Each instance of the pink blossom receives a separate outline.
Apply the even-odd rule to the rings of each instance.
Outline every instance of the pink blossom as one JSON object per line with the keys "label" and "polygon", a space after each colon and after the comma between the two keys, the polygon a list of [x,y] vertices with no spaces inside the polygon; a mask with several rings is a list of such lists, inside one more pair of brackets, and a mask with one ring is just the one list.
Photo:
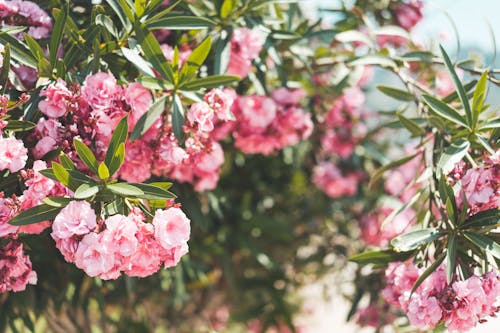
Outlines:
{"label": "pink blossom", "polygon": [[71,201],[68,205],[61,210],[54,220],[52,227],[52,232],[51,234],[54,239],[63,239],[70,238],[76,235],[80,236],[88,234],[96,228],[96,216],[94,211],[88,202],[84,201]]}
{"label": "pink blossom", "polygon": [[154,152],[149,144],[141,139],[133,142],[127,141],[126,144],[126,153],[124,162],[119,171],[120,178],[130,182],[143,182],[151,177],[151,165],[153,161]]}
{"label": "pink blossom", "polygon": [[17,139],[13,137],[6,138],[0,137],[0,170],[4,170],[7,169],[11,172],[16,172],[22,169],[25,165],[28,158],[27,154],[28,152],[24,145],[22,141]]}
{"label": "pink blossom", "polygon": [[316,186],[322,190],[329,196],[333,198],[338,198],[344,196],[353,196],[356,192],[361,178],[359,173],[350,171],[344,174],[342,172],[336,165],[331,162],[324,161],[313,168],[313,181]]}
{"label": "pink blossom", "polygon": [[408,0],[407,2],[399,4],[394,10],[395,17],[397,24],[406,30],[410,31],[423,17],[422,11],[423,3],[419,0]]}
{"label": "pink blossom", "polygon": [[128,85],[124,90],[124,95],[126,103],[131,106],[131,110],[129,114],[128,122],[129,126],[129,132],[133,129],[142,115],[148,111],[152,103],[152,97],[150,92],[143,86],[139,83],[134,82]]}
{"label": "pink blossom", "polygon": [[0,237],[4,237],[17,232],[18,227],[13,225],[7,223],[18,213],[18,208],[16,204],[12,198],[4,198],[3,193],[4,192],[0,192]]}
{"label": "pink blossom", "polygon": [[190,236],[190,221],[181,209],[175,207],[171,207],[166,210],[157,210],[153,219],[153,223],[155,231],[155,237],[164,249],[169,250],[174,247],[182,245],[188,241]]}
{"label": "pink blossom", "polygon": [[302,89],[287,89],[282,87],[277,89],[272,92],[272,97],[275,102],[283,106],[300,104],[303,98],[306,96],[306,92]]}
{"label": "pink blossom", "polygon": [[65,115],[68,110],[68,104],[72,98],[72,94],[66,86],[66,82],[59,77],[56,82],[51,84],[45,89],[41,91],[40,95],[46,97],[44,100],[40,101],[39,106],[40,111],[44,114],[50,117],[55,118],[61,117]]}
{"label": "pink blossom", "polygon": [[199,102],[191,105],[191,106],[187,114],[188,121],[195,125],[199,132],[210,132],[214,129],[214,125],[212,120],[214,115],[214,111],[207,103],[203,102]]}
{"label": "pink blossom", "polygon": [[431,296],[427,298],[416,294],[411,298],[408,306],[407,315],[409,320],[411,324],[421,329],[429,329],[434,328],[437,323],[441,320],[442,316],[442,311],[440,306],[436,298]]}
{"label": "pink blossom", "polygon": [[189,252],[189,248],[186,242],[182,244],[163,251],[162,259],[164,262],[164,267],[167,268],[176,266],[179,262],[182,256],[183,256]]}
{"label": "pink blossom", "polygon": [[246,28],[241,28],[233,31],[231,42],[231,52],[227,74],[237,75],[243,78],[247,76],[251,68],[251,62],[256,58],[257,58],[263,46],[263,39],[257,31]]}
{"label": "pink blossom", "polygon": [[138,245],[137,239],[135,236],[138,229],[134,221],[127,217],[119,214],[110,217],[105,220],[106,232],[101,239],[110,247],[115,247],[117,252],[122,256],[127,257],[135,253]]}
{"label": "pink blossom", "polygon": [[122,88],[117,83],[115,78],[110,74],[103,72],[97,73],[87,77],[81,89],[82,96],[93,109],[106,109],[112,107],[115,99],[120,97],[122,93]]}
{"label": "pink blossom", "polygon": [[164,250],[159,244],[154,237],[154,228],[152,224],[141,222],[143,221],[137,221],[137,231],[136,236],[138,244],[136,250],[129,259],[128,265],[124,269],[125,274],[130,276],[145,277],[154,274],[160,269],[161,263],[160,255]]}
{"label": "pink blossom", "polygon": [[42,138],[37,142],[37,143],[33,149],[33,154],[35,158],[40,159],[44,157],[47,153],[57,148],[58,146],[57,142],[51,137],[47,136]]}
{"label": "pink blossom", "polygon": [[238,98],[237,103],[244,119],[252,128],[256,130],[260,129],[264,129],[273,122],[276,116],[277,111],[277,107],[273,100],[267,97],[263,96],[255,96],[243,96]]}
{"label": "pink blossom", "polygon": [[213,89],[203,96],[206,103],[213,109],[215,114],[218,119],[222,121],[226,121],[233,120],[234,116],[232,115],[231,108],[235,99],[236,99],[236,94],[234,90],[228,88],[223,90],[217,89]]}
{"label": "pink blossom", "polygon": [[406,308],[408,300],[405,294],[410,291],[420,275],[419,269],[414,265],[410,263],[390,263],[385,271],[386,281],[386,286],[382,291],[382,295],[386,301],[390,304],[396,305],[402,308]]}
{"label": "pink blossom", "polygon": [[85,235],[79,244],[75,256],[75,263],[77,267],[85,271],[86,274],[92,277],[99,277],[103,279],[115,279],[119,277],[120,271],[114,270],[115,264],[114,247],[109,247],[110,244],[103,241],[103,233],[99,234],[92,232]]}
{"label": "pink blossom", "polygon": [[362,240],[368,245],[383,247],[388,246],[391,239],[407,231],[414,223],[416,215],[414,211],[410,208],[408,208],[396,215],[392,220],[382,227],[384,220],[395,210],[387,206],[382,206],[374,212],[366,216],[363,216],[360,221],[361,235]]}
{"label": "pink blossom", "polygon": [[17,292],[25,290],[28,283],[33,285],[37,283],[37,274],[32,269],[32,265],[29,257],[23,253],[23,244],[17,241],[9,241],[7,245],[0,247],[0,293],[11,291]]}
{"label": "pink blossom", "polygon": [[56,243],[56,247],[61,253],[66,261],[71,263],[75,262],[75,255],[78,248],[79,242],[76,238],[72,237],[73,238],[54,238],[54,239]]}

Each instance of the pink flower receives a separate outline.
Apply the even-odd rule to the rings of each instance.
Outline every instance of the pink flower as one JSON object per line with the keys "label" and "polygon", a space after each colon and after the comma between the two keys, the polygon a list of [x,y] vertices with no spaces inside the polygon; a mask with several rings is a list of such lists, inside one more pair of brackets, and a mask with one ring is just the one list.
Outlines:
{"label": "pink flower", "polygon": [[169,250],[172,248],[182,245],[188,241],[190,236],[190,221],[181,209],[172,207],[165,210],[157,210],[153,219],[153,223],[155,231],[155,237],[164,249]]}
{"label": "pink flower", "polygon": [[152,150],[150,145],[141,139],[132,142],[128,141],[126,143],[126,153],[124,162],[119,171],[120,178],[130,182],[143,182],[151,177],[151,165],[153,161],[154,151]]}
{"label": "pink flower", "polygon": [[345,174],[334,164],[331,162],[322,162],[313,168],[313,181],[316,186],[322,190],[329,196],[333,198],[338,198],[344,196],[352,196],[357,193],[358,184],[360,180],[360,174],[352,171]]}
{"label": "pink flower", "polygon": [[227,74],[237,75],[243,78],[247,76],[251,68],[251,62],[256,58],[257,58],[263,46],[263,40],[258,32],[247,28],[242,28],[234,30],[231,42],[231,54]]}
{"label": "pink flower", "polygon": [[56,238],[58,239],[54,239],[56,243],[56,247],[61,253],[66,261],[71,263],[75,262],[75,255],[78,248],[79,242],[76,238]]}
{"label": "pink flower", "polygon": [[46,97],[44,100],[40,101],[39,106],[40,111],[44,114],[50,117],[55,118],[61,117],[65,115],[68,110],[68,104],[72,98],[72,93],[68,89],[65,82],[59,77],[56,82],[51,84],[45,89],[41,91],[40,95]]}
{"label": "pink flower", "polygon": [[87,77],[81,89],[82,96],[91,107],[95,109],[106,109],[112,107],[115,99],[120,98],[123,92],[121,87],[117,83],[115,78],[110,74],[102,72],[97,73]]}
{"label": "pink flower", "polygon": [[92,277],[99,277],[103,279],[115,279],[119,277],[120,273],[113,269],[115,266],[114,248],[110,248],[107,243],[102,240],[102,234],[97,234],[92,232],[85,235],[79,244],[75,256],[75,263],[77,267],[85,271],[85,273]]}
{"label": "pink flower", "polygon": [[406,30],[409,31],[421,20],[423,16],[422,11],[423,3],[419,0],[410,0],[405,3],[399,4],[394,10],[395,17],[397,24]]}
{"label": "pink flower", "polygon": [[84,201],[71,201],[68,205],[61,210],[54,220],[51,236],[56,240],[70,238],[76,235],[78,236],[85,235],[93,231],[97,226],[95,213],[88,202]]}
{"label": "pink flower", "polygon": [[37,274],[33,271],[31,262],[28,256],[23,253],[23,244],[17,241],[10,241],[4,246],[0,247],[0,294],[8,291],[12,291],[16,292],[25,290],[28,283],[33,285],[37,283]]}
{"label": "pink flower", "polygon": [[210,132],[214,129],[214,125],[212,121],[214,114],[213,108],[210,108],[208,104],[204,102],[199,102],[191,105],[191,106],[187,114],[187,118],[189,122],[195,126],[199,132]]}
{"label": "pink flower", "polygon": [[160,255],[164,250],[159,244],[154,237],[154,228],[152,224],[141,222],[143,221],[137,221],[137,231],[136,236],[138,244],[136,250],[129,259],[128,265],[124,269],[125,274],[130,276],[145,277],[154,274],[160,269],[161,261]]}
{"label": "pink flower", "polygon": [[283,106],[300,104],[301,100],[306,96],[306,92],[302,89],[289,89],[282,87],[273,91],[271,95],[274,101],[278,104]]}
{"label": "pink flower", "polygon": [[129,132],[133,129],[142,115],[148,111],[152,103],[152,97],[150,92],[143,86],[139,83],[134,82],[130,84],[125,88],[124,93],[125,100],[131,107],[128,120],[129,126]]}
{"label": "pink flower", "polygon": [[435,297],[430,297],[426,298],[416,294],[411,297],[408,307],[407,314],[409,320],[411,324],[421,329],[431,329],[435,327],[437,323],[439,323],[442,317],[442,311],[440,305]]}
{"label": "pink flower", "polygon": [[134,221],[127,217],[119,214],[106,218],[105,223],[106,229],[103,233],[102,241],[109,246],[107,248],[115,248],[115,252],[125,257],[129,257],[135,253],[138,245],[138,241],[135,235],[138,229]]}
{"label": "pink flower", "polygon": [[28,152],[24,145],[22,141],[12,137],[6,138],[0,137],[0,170],[8,169],[12,172],[16,172],[22,169],[25,165],[28,158],[27,154]]}
{"label": "pink flower", "polygon": [[8,223],[18,212],[18,208],[16,204],[12,198],[3,198],[3,192],[0,192],[0,237],[4,237],[17,232],[18,228],[19,227],[8,224]]}
{"label": "pink flower", "polygon": [[382,224],[385,220],[394,210],[394,209],[387,206],[383,206],[376,210],[378,211],[372,213],[367,216],[363,216],[360,221],[361,235],[362,240],[368,245],[383,247],[388,246],[391,239],[407,231],[414,223],[416,215],[414,211],[410,208],[408,208],[398,214],[388,223],[382,228]]}
{"label": "pink flower", "polygon": [[215,114],[218,119],[222,121],[226,121],[233,120],[234,116],[232,115],[231,108],[236,97],[236,93],[231,89],[228,88],[223,90],[217,89],[213,89],[204,96],[205,102],[213,109]]}
{"label": "pink flower", "polygon": [[183,256],[189,252],[189,249],[187,243],[183,243],[183,244],[173,247],[163,252],[162,260],[164,261],[164,267],[167,268],[176,266],[179,262],[182,256]]}
{"label": "pink flower", "polygon": [[277,109],[276,105],[273,100],[267,97],[263,96],[255,96],[243,96],[238,98],[237,103],[245,120],[248,124],[256,130],[261,129],[265,129],[269,125],[270,125],[275,118],[276,117]]}
{"label": "pink flower", "polygon": [[56,141],[51,137],[47,136],[40,139],[35,146],[32,151],[35,158],[40,159],[44,157],[47,153],[57,148],[58,146]]}

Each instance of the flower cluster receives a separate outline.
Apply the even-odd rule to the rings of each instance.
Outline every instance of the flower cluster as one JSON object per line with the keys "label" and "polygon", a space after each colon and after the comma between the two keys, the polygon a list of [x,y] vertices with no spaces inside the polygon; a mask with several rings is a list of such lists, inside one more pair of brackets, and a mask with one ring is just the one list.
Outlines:
{"label": "flower cluster", "polygon": [[3,293],[7,291],[14,291],[16,292],[25,290],[27,284],[36,284],[37,280],[37,274],[32,269],[32,265],[29,257],[24,254],[23,249],[23,244],[16,240],[10,240],[7,244],[0,247],[0,293]]}
{"label": "flower cluster", "polygon": [[391,263],[386,271],[387,284],[382,293],[384,297],[389,303],[397,306],[405,311],[411,324],[421,329],[432,329],[439,323],[443,322],[449,330],[463,332],[468,331],[489,316],[495,315],[499,311],[497,299],[500,295],[500,273],[495,270],[481,276],[474,275],[462,281],[456,281],[447,285],[445,270],[442,266],[421,284],[412,295],[411,289],[423,271],[410,263]]}
{"label": "flower cluster", "polygon": [[[28,27],[27,33],[35,39],[47,38],[52,28],[52,24],[50,16],[35,3],[30,1],[18,0],[13,0],[9,1],[5,0],[0,0],[0,21],[2,26],[23,26]],[[23,40],[23,34],[17,35]]]}
{"label": "flower cluster", "polygon": [[500,150],[495,154],[486,160],[483,165],[477,167],[466,169],[465,163],[461,163],[456,166],[449,177],[453,180],[458,180],[461,186],[457,186],[455,195],[458,207],[461,207],[464,195],[468,205],[468,216],[473,215],[481,211],[496,208],[500,206]]}
{"label": "flower cluster", "polygon": [[257,58],[263,46],[263,39],[259,33],[255,30],[251,30],[247,28],[240,28],[233,31],[231,42],[231,51],[227,73],[228,74],[236,75],[242,78],[247,76],[251,69],[252,61]]}
{"label": "flower cluster", "polygon": [[232,111],[236,119],[233,131],[233,136],[235,140],[235,146],[245,153],[252,154],[258,153],[268,155],[290,145],[295,145],[301,140],[308,138],[312,132],[313,125],[310,114],[304,112],[299,103],[305,95],[304,91],[300,89],[289,90],[284,88],[281,88],[274,91],[271,97],[254,95],[248,96],[239,96],[233,106]]}
{"label": "flower cluster", "polygon": [[395,6],[393,10],[393,15],[394,13],[396,23],[403,28],[408,31],[409,31],[418,23],[422,20],[423,16],[422,12],[423,4],[421,0],[408,0],[404,2]]}
{"label": "flower cluster", "polygon": [[312,180],[314,184],[332,198],[339,198],[345,196],[352,196],[357,193],[359,181],[364,178],[364,174],[358,171],[346,170],[342,170],[334,163],[330,161],[323,161],[314,167]]}
{"label": "flower cluster", "polygon": [[103,279],[117,279],[122,272],[130,276],[145,277],[157,272],[163,264],[166,268],[174,266],[178,263],[181,257],[188,252],[188,242],[190,234],[190,222],[181,209],[175,206],[162,210],[157,210],[152,223],[145,223],[143,214],[134,208],[128,216],[117,214],[98,222],[95,212],[87,201],[72,201],[57,215],[52,226],[52,231],[51,235],[60,251],[68,262],[73,262],[90,276],[97,276]]}

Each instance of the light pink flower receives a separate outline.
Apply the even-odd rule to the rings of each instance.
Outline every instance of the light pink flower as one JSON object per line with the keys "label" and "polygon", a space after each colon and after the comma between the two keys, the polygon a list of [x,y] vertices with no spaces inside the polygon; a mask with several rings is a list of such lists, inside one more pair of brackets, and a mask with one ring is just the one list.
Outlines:
{"label": "light pink flower", "polygon": [[148,111],[152,103],[152,98],[151,94],[148,89],[147,89],[139,83],[134,82],[130,84],[125,88],[124,93],[125,100],[127,104],[131,106],[131,110],[129,114],[128,122],[129,126],[129,132],[133,129],[142,115]]}
{"label": "light pink flower", "polygon": [[241,28],[233,31],[231,42],[231,54],[227,74],[237,75],[243,78],[247,76],[251,68],[251,62],[256,58],[257,58],[263,46],[263,40],[261,36],[257,31],[246,28]]}
{"label": "light pink flower", "polygon": [[191,105],[191,106],[187,114],[187,118],[189,122],[196,126],[199,132],[211,132],[214,128],[213,119],[214,113],[214,109],[210,108],[208,104],[204,102],[199,102]]}
{"label": "light pink flower", "polygon": [[54,239],[63,239],[70,238],[76,235],[81,236],[93,231],[97,227],[95,213],[88,202],[84,201],[71,201],[68,205],[61,210],[54,220],[52,227],[52,232],[51,234]]}
{"label": "light pink flower", "polygon": [[0,247],[0,293],[11,291],[18,292],[26,289],[27,284],[31,284],[33,285],[37,283],[37,274],[32,269],[32,265],[29,257],[23,253],[23,244],[17,241],[10,241],[4,246]]}
{"label": "light pink flower", "polygon": [[124,257],[129,257],[135,253],[139,242],[135,236],[138,229],[136,223],[128,217],[120,214],[117,214],[109,217],[105,220],[106,231],[101,240],[106,244],[108,248],[115,248],[115,252]]}
{"label": "light pink flower", "polygon": [[273,122],[276,116],[277,110],[276,105],[273,100],[267,97],[254,95],[255,96],[243,96],[238,98],[237,103],[245,121],[249,123],[247,124],[257,130],[260,129],[264,129]]}
{"label": "light pink flower", "polygon": [[51,84],[45,89],[41,91],[40,96],[45,96],[46,98],[39,103],[39,108],[42,113],[50,117],[55,118],[61,117],[65,115],[68,110],[68,104],[72,98],[72,94],[66,86],[66,82],[59,77],[56,82]]}
{"label": "light pink flower", "polygon": [[136,235],[138,245],[135,252],[129,259],[128,265],[124,269],[125,274],[130,276],[145,277],[154,274],[160,269],[162,260],[160,255],[166,250],[162,248],[154,237],[154,228],[152,224],[141,222],[143,221],[137,221],[137,225],[138,229]]}
{"label": "light pink flower", "polygon": [[324,161],[313,168],[313,183],[322,190],[329,196],[333,198],[338,198],[344,196],[352,196],[356,194],[361,177],[359,173],[352,171],[343,174],[341,170],[333,163]]}
{"label": "light pink flower", "polygon": [[218,119],[222,121],[226,121],[233,120],[234,117],[231,112],[231,107],[233,103],[236,98],[236,94],[233,89],[228,88],[223,90],[217,89],[213,89],[203,96],[206,103],[213,109],[215,114]]}
{"label": "light pink flower", "polygon": [[121,87],[117,83],[115,78],[110,74],[103,72],[97,73],[87,77],[81,89],[82,96],[93,109],[106,109],[112,107],[115,99],[120,98],[123,92]]}
{"label": "light pink flower", "polygon": [[423,3],[419,0],[409,0],[405,3],[398,4],[394,11],[395,17],[397,24],[409,32],[418,22],[420,22],[423,17],[422,11]]}
{"label": "light pink flower", "polygon": [[115,279],[119,277],[120,271],[113,270],[115,266],[114,248],[109,248],[106,243],[102,239],[102,234],[97,234],[92,232],[85,235],[79,244],[75,256],[75,263],[77,267],[85,271],[85,273],[92,277],[99,277],[103,279]]}
{"label": "light pink flower", "polygon": [[28,158],[27,154],[28,152],[24,145],[22,141],[12,137],[6,138],[0,137],[0,170],[4,170],[8,169],[12,172],[16,172],[22,169],[25,165]]}
{"label": "light pink flower", "polygon": [[164,249],[169,250],[172,248],[182,245],[188,241],[190,236],[190,221],[181,209],[175,207],[171,207],[166,210],[157,210],[153,219],[153,223],[155,231],[155,237]]}
{"label": "light pink flower", "polygon": [[19,227],[11,225],[7,223],[18,213],[18,208],[16,204],[12,198],[3,198],[3,192],[0,192],[0,237],[4,237],[11,234],[15,234]]}
{"label": "light pink flower", "polygon": [[436,298],[431,296],[427,298],[416,294],[411,297],[408,307],[407,314],[409,320],[411,324],[421,329],[430,329],[434,328],[437,323],[441,320],[442,316],[442,311],[440,306]]}

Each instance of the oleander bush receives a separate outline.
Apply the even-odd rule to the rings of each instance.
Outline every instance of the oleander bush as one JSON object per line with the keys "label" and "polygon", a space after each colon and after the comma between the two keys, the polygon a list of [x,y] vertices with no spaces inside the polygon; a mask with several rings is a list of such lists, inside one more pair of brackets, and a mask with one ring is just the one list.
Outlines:
{"label": "oleander bush", "polygon": [[[112,0],[96,1],[60,0],[40,1],[0,0],[0,245],[0,328],[12,332],[307,332],[296,318],[313,309],[303,304],[300,289],[329,275],[349,276],[349,289],[341,279],[334,287],[353,304],[346,318],[375,330],[467,331],[499,312],[500,214],[500,119],[497,107],[487,100],[488,88],[500,85],[497,71],[478,57],[461,60],[435,42],[428,49],[412,40],[411,30],[423,18],[421,0],[356,1],[324,10],[317,20],[299,1],[267,0]],[[381,86],[381,77],[394,83]]]}

